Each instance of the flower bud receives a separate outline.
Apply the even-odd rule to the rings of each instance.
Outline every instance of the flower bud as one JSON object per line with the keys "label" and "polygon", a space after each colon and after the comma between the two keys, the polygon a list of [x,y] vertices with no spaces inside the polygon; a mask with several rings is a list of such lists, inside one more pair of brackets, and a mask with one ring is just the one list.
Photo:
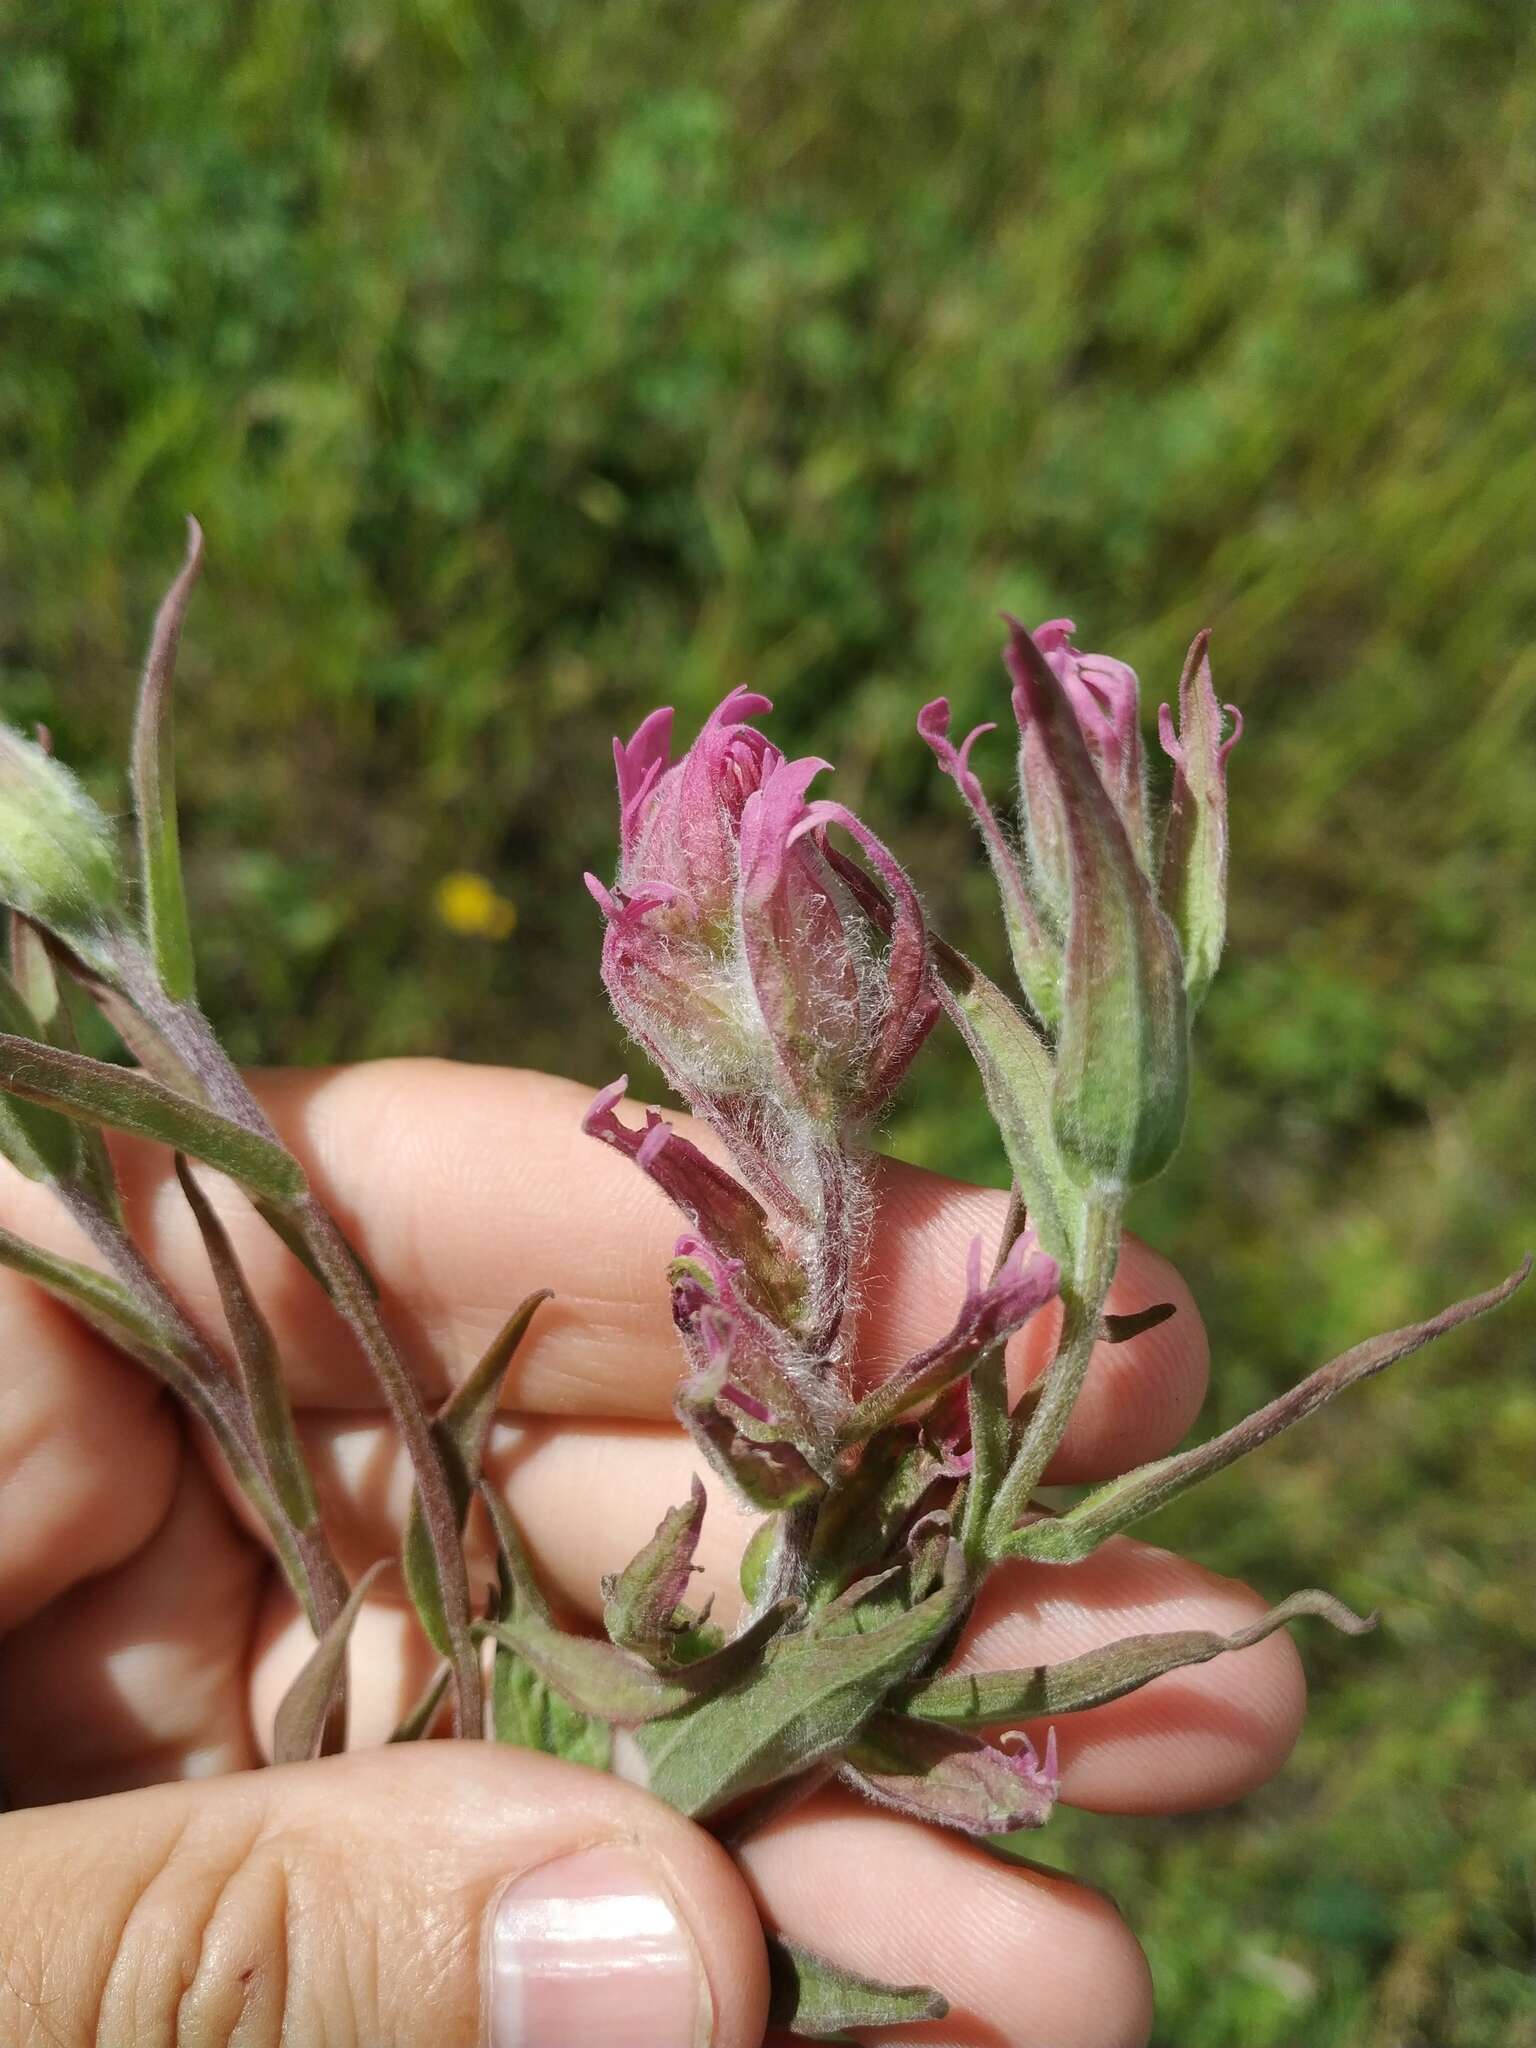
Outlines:
{"label": "flower bud", "polygon": [[[1044,622],[1030,636],[1067,697],[1094,766],[1119,815],[1139,864],[1149,870],[1144,757],[1139,724],[1139,684],[1136,674],[1126,663],[1102,654],[1081,654],[1070,644],[1076,627],[1068,618]],[[1032,840],[1035,832],[1032,801],[1036,780],[1029,772],[1039,754],[1028,729],[1021,736],[1021,781]],[[1063,854],[1059,812],[1046,828],[1054,854]],[[1038,793],[1048,801],[1051,792],[1048,770]],[[1067,879],[1064,867],[1059,877],[1064,885]]]}
{"label": "flower bud", "polygon": [[[880,1112],[937,1015],[925,929],[911,884],[882,844],[842,806],[808,800],[808,785],[828,764],[813,758],[789,761],[746,719],[769,708],[766,699],[738,689],[718,707],[681,761],[668,765],[671,713],[651,713],[627,745],[615,743],[621,810],[621,872],[611,892],[589,875],[587,883],[608,921],[602,972],[619,1017],[694,1107],[718,1124],[734,1147],[752,1149],[731,1103],[746,1104],[760,1125],[764,1095],[779,1113],[781,1152],[815,1150]],[[864,918],[828,856],[826,829],[834,824],[851,832],[895,899],[895,920],[884,953],[872,946]]]}
{"label": "flower bud", "polygon": [[77,950],[90,954],[103,925],[116,914],[121,898],[112,827],[66,767],[12,728],[0,726],[0,901],[58,934]]}
{"label": "flower bud", "polygon": [[1135,854],[1122,811],[1115,801],[1089,745],[1066,686],[1021,626],[1012,620],[1006,662],[1014,680],[1014,705],[1026,746],[1051,782],[1050,797],[1061,822],[1069,885],[1062,1019],[1052,1091],[1052,1120],[1058,1147],[1069,1170],[1084,1184],[1123,1189],[1154,1176],[1170,1159],[1182,1128],[1188,1085],[1187,1009],[1178,941]]}

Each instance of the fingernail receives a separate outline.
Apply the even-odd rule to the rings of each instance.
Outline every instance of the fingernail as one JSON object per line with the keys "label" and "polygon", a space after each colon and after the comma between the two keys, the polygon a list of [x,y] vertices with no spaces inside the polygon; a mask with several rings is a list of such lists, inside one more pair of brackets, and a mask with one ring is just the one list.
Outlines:
{"label": "fingernail", "polygon": [[711,2033],[711,2008],[703,1964],[685,1925],[647,1862],[635,1851],[606,1846],[561,1858],[512,1882],[493,1907],[489,1937],[489,2048],[688,2048],[703,2048]]}

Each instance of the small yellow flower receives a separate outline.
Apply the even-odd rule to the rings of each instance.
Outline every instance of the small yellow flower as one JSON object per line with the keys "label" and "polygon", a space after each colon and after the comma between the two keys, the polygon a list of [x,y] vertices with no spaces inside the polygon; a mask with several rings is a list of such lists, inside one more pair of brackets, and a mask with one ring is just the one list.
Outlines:
{"label": "small yellow flower", "polygon": [[516,929],[517,913],[515,904],[501,895],[485,877],[471,871],[454,871],[442,877],[435,890],[435,910],[443,924],[458,935],[494,940],[506,939]]}

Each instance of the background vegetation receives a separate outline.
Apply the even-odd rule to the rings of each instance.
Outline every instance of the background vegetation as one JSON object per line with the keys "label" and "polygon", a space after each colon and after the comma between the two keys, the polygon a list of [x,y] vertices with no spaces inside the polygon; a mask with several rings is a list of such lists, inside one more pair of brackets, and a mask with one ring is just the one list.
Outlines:
{"label": "background vegetation", "polygon": [[[1333,1350],[1502,1274],[1531,1237],[1536,841],[1536,240],[1536,14],[1496,0],[954,0],[954,5],[420,0],[326,8],[306,0],[0,3],[0,639],[7,715],[44,718],[112,802],[138,652],[191,507],[208,525],[212,565],[183,658],[183,792],[209,1008],[242,1055],[308,1061],[416,1050],[546,1064],[601,1082],[626,1061],[595,986],[596,921],[577,874],[613,858],[607,736],[665,697],[692,720],[745,677],[777,696],[781,732],[838,760],[838,789],[898,839],[945,926],[994,961],[999,943],[977,854],[911,726],[916,706],[944,688],[964,721],[998,707],[997,609],[1076,614],[1086,639],[1134,661],[1155,706],[1200,622],[1251,734],[1235,761],[1234,947],[1207,1015],[1193,1134],[1135,1220],[1192,1273],[1214,1333],[1213,1428]],[[1316,1716],[1291,1770],[1239,1810],[1171,1824],[1072,1819],[1040,1850],[1114,1888],[1152,1950],[1165,2048],[1491,2048],[1536,2043],[1536,1414],[1530,1298],[1169,1514],[1157,1533],[1276,1595],[1318,1581],[1387,1619],[1364,1646],[1306,1637]],[[890,1142],[935,1166],[1000,1177],[964,1064],[946,1049],[928,1064]],[[475,895],[465,871],[517,910],[512,937],[474,936]]]}

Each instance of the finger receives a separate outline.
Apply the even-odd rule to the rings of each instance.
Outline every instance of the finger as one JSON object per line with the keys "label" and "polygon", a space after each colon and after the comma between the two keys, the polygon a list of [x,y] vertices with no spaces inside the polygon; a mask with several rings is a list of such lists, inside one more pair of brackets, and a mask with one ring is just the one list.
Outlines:
{"label": "finger", "polygon": [[957,1836],[856,1805],[847,1795],[821,1795],[748,1840],[738,1853],[770,1926],[844,1966],[888,1983],[927,1983],[943,1993],[952,2007],[947,2019],[861,2037],[916,2048],[1140,2048],[1150,2033],[1150,1979],[1139,1948],[1108,1900],[1062,1877],[1008,1865]]}
{"label": "finger", "polygon": [[[1164,1676],[1121,1701],[1072,1716],[1058,1724],[1066,1796],[1073,1804],[1120,1812],[1190,1810],[1230,1801],[1268,1779],[1283,1763],[1298,1735],[1306,1697],[1299,1660],[1287,1636],[1280,1633],[1247,1650]],[[658,1428],[497,1424],[491,1437],[486,1469],[513,1509],[541,1578],[557,1601],[591,1622],[601,1617],[601,1578],[636,1552],[667,1507],[686,1499],[695,1467],[691,1448],[678,1434]],[[1118,1538],[1077,1566],[1008,1565],[991,1577],[959,1646],[964,1668],[1007,1669],[1063,1660],[1130,1635],[1199,1628],[1232,1633],[1257,1619],[1267,1604],[1249,1590],[1160,1549]],[[410,1472],[387,1430],[372,1420],[351,1432],[311,1426],[307,1435],[330,1530],[349,1575],[396,1550],[411,1492]],[[715,1617],[728,1625],[740,1608],[739,1558],[756,1520],[739,1512],[712,1473],[704,1473],[709,1502],[703,1525],[693,1599],[715,1598]],[[428,1674],[418,1666],[405,1675],[375,1674],[386,1733]],[[302,1658],[301,1628],[288,1637],[287,1660],[259,1692],[259,1726]],[[471,1582],[486,1583],[494,1571],[490,1537],[476,1518],[470,1532]],[[397,1575],[379,1582],[385,1600],[404,1598]]]}
{"label": "finger", "polygon": [[181,1451],[176,1417],[152,1378],[121,1358],[34,1286],[9,1272],[0,1272],[0,1634],[16,1628],[76,1581],[110,1569],[138,1549],[167,1513]]}
{"label": "finger", "polygon": [[[14,1804],[89,1797],[172,1779],[206,1776],[247,1768],[257,1760],[249,1720],[247,1673],[253,1627],[271,1567],[265,1553],[237,1529],[201,1458],[184,1456],[160,1524],[123,1564],[77,1584],[0,1642],[0,1755],[8,1798]],[[138,1486],[138,1471],[130,1464],[117,1473],[117,1489],[131,1493]]]}
{"label": "finger", "polygon": [[48,2040],[66,2048],[97,2041],[230,2040],[273,2048],[281,2041],[367,2042],[374,2048],[694,2048],[759,2048],[767,1975],[758,1918],[746,1888],[723,1851],[699,1829],[621,1781],[524,1751],[458,1742],[412,1746],[1,1816],[0,2040],[33,2040],[46,2012]]}
{"label": "finger", "polygon": [[[258,1078],[265,1105],[380,1282],[385,1310],[431,1398],[466,1375],[517,1299],[537,1285],[555,1289],[520,1349],[502,1397],[509,1410],[658,1419],[669,1415],[680,1362],[663,1279],[680,1218],[642,1173],[579,1131],[588,1090],[527,1072],[392,1060],[324,1074],[288,1072]],[[877,1375],[942,1335],[961,1302],[966,1246],[976,1233],[995,1242],[1005,1207],[1002,1196],[889,1162],[878,1170],[876,1234],[863,1290],[856,1354]],[[1116,1308],[1144,1308],[1148,1296],[1176,1301],[1176,1317],[1140,1339],[1099,1350],[1055,1476],[1079,1477],[1162,1452],[1180,1437],[1197,1411],[1205,1384],[1206,1344],[1195,1308],[1171,1268],[1131,1240],[1113,1300]],[[310,1279],[231,1188],[209,1181],[257,1294],[278,1332],[296,1402],[315,1407],[374,1407],[378,1398],[363,1363]],[[208,1329],[221,1327],[206,1258],[163,1151],[129,1143],[117,1146],[137,1232]],[[6,1222],[21,1234],[80,1253],[80,1241],[40,1192],[15,1179],[0,1188]],[[1051,1335],[1045,1323],[1015,1340],[1011,1355],[1019,1380],[1042,1365]],[[697,1143],[720,1156],[713,1134],[679,1117]]]}

